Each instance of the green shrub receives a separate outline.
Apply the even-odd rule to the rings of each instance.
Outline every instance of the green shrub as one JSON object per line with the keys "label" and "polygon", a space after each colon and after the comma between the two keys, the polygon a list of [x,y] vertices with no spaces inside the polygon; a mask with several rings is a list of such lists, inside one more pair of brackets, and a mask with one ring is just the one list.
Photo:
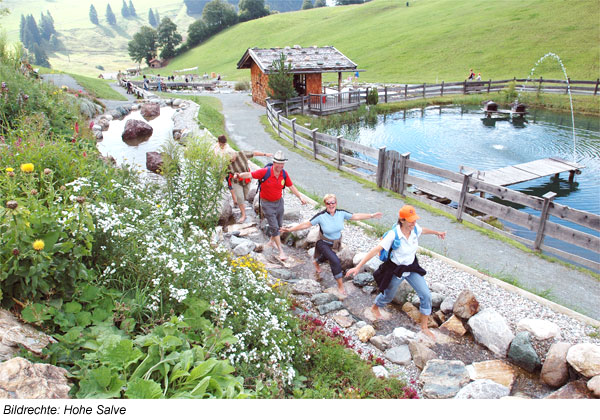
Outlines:
{"label": "green shrub", "polygon": [[250,82],[249,82],[245,80],[241,81],[237,81],[234,86],[234,89],[237,91],[245,91],[250,90]]}
{"label": "green shrub", "polygon": [[378,92],[376,88],[371,88],[368,93],[367,95],[366,102],[369,105],[377,105],[378,101]]}

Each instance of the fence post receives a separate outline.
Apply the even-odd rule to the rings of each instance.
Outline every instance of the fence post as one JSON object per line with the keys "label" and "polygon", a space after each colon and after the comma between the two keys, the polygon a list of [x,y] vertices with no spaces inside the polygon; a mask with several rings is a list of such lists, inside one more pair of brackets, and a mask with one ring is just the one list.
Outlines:
{"label": "fence post", "polygon": [[540,75],[539,84],[538,91],[541,92],[542,90],[543,77],[541,76]]}
{"label": "fence post", "polygon": [[489,94],[491,89],[491,85],[492,79],[489,79],[488,86],[488,88],[487,93]]}
{"label": "fence post", "polygon": [[296,118],[295,118],[291,120],[292,126],[292,134],[293,146],[295,147],[297,146],[296,137]]}
{"label": "fence post", "polygon": [[340,135],[341,136],[337,136],[336,140],[337,144],[337,167],[338,171],[340,169],[342,164],[341,153],[341,142],[342,136]]}
{"label": "fence post", "polygon": [[407,162],[410,158],[410,152],[408,152],[401,155],[399,175],[399,190],[397,191],[400,195],[404,196],[404,189],[405,177],[407,173],[408,169],[407,166]]}
{"label": "fence post", "polygon": [[464,81],[463,94],[465,94],[466,96],[467,90],[467,80]]}
{"label": "fence post", "polygon": [[426,89],[426,83],[423,83],[423,98],[425,98],[426,94],[425,95]]}
{"label": "fence post", "polygon": [[407,84],[405,84],[404,94],[404,98],[406,101],[407,97]]}
{"label": "fence post", "polygon": [[468,193],[468,188],[470,180],[474,171],[464,172],[464,176],[460,196],[457,211],[456,217],[459,222],[462,222],[462,215],[465,206],[466,196]]}
{"label": "fence post", "polygon": [[277,128],[278,136],[281,137],[280,124],[280,116],[281,110],[278,110],[277,113]]}
{"label": "fence post", "polygon": [[301,103],[301,114],[304,115],[304,106],[305,96],[300,97],[302,98]]}
{"label": "fence post", "polygon": [[316,128],[312,130],[313,149],[313,156],[316,161],[317,158],[317,143],[316,134],[318,130],[318,128]]}
{"label": "fence post", "polygon": [[534,246],[534,250],[539,251],[544,238],[544,233],[546,222],[548,218],[548,213],[550,204],[556,196],[557,194],[553,192],[549,192],[541,196],[544,200],[542,211],[540,217],[540,222]]}
{"label": "fence post", "polygon": [[384,89],[385,101],[383,102],[387,103],[388,101],[387,86],[385,86]]}
{"label": "fence post", "polygon": [[444,81],[442,81],[441,86],[441,96],[443,96],[444,90]]}
{"label": "fence post", "polygon": [[287,119],[288,116],[288,101],[289,100],[285,99],[285,113]]}
{"label": "fence post", "polygon": [[379,148],[378,164],[377,165],[376,183],[378,188],[382,188],[383,184],[383,175],[385,167],[385,161],[386,147],[384,146]]}
{"label": "fence post", "polygon": [[598,95],[597,94],[600,83],[600,78],[598,78],[596,84],[594,92],[594,96]]}

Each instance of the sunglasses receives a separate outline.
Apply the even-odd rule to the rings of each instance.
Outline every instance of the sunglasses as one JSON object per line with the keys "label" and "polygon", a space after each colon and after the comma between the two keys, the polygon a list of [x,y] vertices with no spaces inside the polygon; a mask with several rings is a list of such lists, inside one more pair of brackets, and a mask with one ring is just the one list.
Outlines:
{"label": "sunglasses", "polygon": [[334,202],[326,202],[327,205],[332,205],[336,204],[335,200]]}

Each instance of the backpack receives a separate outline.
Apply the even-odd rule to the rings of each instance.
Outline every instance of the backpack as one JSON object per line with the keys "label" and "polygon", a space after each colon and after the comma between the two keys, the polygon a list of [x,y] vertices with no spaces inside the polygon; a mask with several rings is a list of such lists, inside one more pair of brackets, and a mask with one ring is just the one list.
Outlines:
{"label": "backpack", "polygon": [[[267,164],[264,168],[268,168],[263,178],[259,179],[258,180],[258,184],[256,193],[259,197],[259,211],[258,213],[262,218],[261,207],[260,190],[262,183],[266,181],[271,175],[272,171],[272,167],[273,163],[272,162]],[[282,171],[283,176],[284,180],[284,183],[281,190],[285,189],[285,184],[287,180],[287,173],[283,168]]]}
{"label": "backpack", "polygon": [[[400,240],[401,240],[399,236],[396,228],[397,224],[394,224],[391,230],[393,230],[395,235],[395,237],[389,250],[383,249],[380,251],[379,256],[380,261],[386,262],[391,256],[391,251],[397,249],[400,245]],[[414,230],[415,234],[417,234],[417,230],[415,225]],[[383,236],[385,237],[390,231],[389,231]]]}

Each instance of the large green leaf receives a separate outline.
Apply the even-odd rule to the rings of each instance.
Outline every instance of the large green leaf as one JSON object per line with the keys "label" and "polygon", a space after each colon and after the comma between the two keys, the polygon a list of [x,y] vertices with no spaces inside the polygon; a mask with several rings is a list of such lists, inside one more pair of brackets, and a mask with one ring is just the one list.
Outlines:
{"label": "large green leaf", "polygon": [[127,389],[125,396],[130,399],[157,399],[162,398],[162,390],[159,384],[151,380],[147,380],[138,378],[128,384]]}
{"label": "large green leaf", "polygon": [[120,397],[121,392],[121,388],[125,385],[125,381],[121,380],[116,373],[114,373],[107,367],[101,367],[91,370],[80,382],[80,389],[76,394],[77,398],[94,398],[99,399],[116,398]]}
{"label": "large green leaf", "polygon": [[64,311],[67,313],[75,314],[81,311],[82,307],[83,306],[79,303],[74,301],[70,302],[67,302],[64,306]]}
{"label": "large green leaf", "polygon": [[143,353],[138,348],[134,348],[132,340],[122,340],[114,345],[102,350],[98,357],[100,361],[106,364],[114,366],[120,369],[125,370],[130,365],[143,357]]}

